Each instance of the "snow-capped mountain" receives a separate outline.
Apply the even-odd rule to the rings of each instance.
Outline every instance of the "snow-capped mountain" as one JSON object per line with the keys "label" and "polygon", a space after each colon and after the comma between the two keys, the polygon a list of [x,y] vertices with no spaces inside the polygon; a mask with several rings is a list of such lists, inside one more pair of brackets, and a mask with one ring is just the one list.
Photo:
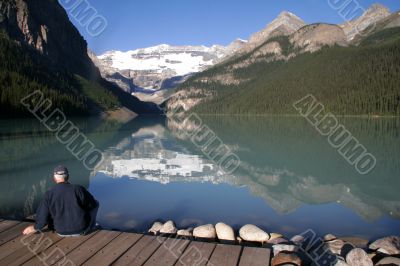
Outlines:
{"label": "snow-capped mountain", "polygon": [[186,79],[190,74],[205,70],[207,68],[216,64],[232,54],[246,43],[246,41],[238,39],[228,46],[214,45],[210,47],[202,46],[173,46],[165,44],[152,47],[128,51],[127,52],[117,51],[110,51],[96,57],[93,53],[89,53],[95,63],[99,68],[104,78],[119,85],[124,90],[132,93],[145,92],[155,92],[156,90],[173,88],[178,84]]}
{"label": "snow-capped mountain", "polygon": [[110,67],[120,70],[128,70],[126,69],[141,71],[151,70],[160,73],[167,69],[174,72],[175,76],[182,76],[199,71],[208,66],[212,65],[226,55],[226,51],[225,47],[215,45],[211,47],[201,46],[172,46],[165,44],[126,52],[116,51],[108,52],[98,57],[99,59],[109,63]]}

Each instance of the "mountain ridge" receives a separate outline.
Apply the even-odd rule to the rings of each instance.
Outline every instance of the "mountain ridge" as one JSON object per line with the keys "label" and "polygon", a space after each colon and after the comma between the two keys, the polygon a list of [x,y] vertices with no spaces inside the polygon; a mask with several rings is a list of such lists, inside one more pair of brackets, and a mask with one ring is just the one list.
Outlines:
{"label": "mountain ridge", "polygon": [[35,90],[40,90],[52,103],[52,109],[59,108],[67,115],[81,116],[94,115],[102,115],[109,111],[114,111],[124,107],[135,113],[159,111],[153,104],[142,103],[134,97],[124,93],[118,88],[102,79],[99,71],[88,55],[87,43],[79,32],[71,22],[65,10],[56,0],[2,0],[0,4],[0,97],[1,116],[8,117],[12,116],[19,117],[30,116],[29,112],[20,105],[20,100]]}
{"label": "mountain ridge", "polygon": [[[97,56],[93,60],[100,70],[103,78],[121,87],[124,91],[138,95],[144,95],[141,99],[150,99],[145,94],[151,95],[156,94],[168,95],[171,93],[159,93],[160,90],[168,90],[173,89],[183,83],[193,75],[224,62],[244,55],[258,49],[258,58],[249,59],[244,65],[250,64],[252,60],[259,61],[261,55],[274,54],[276,59],[289,59],[297,55],[293,53],[283,56],[281,51],[285,49],[279,43],[268,43],[260,48],[264,44],[271,38],[283,36],[291,36],[290,40],[297,48],[299,52],[315,52],[326,45],[331,46],[335,45],[348,46],[352,40],[356,38],[359,33],[383,18],[387,18],[389,12],[387,8],[379,4],[373,4],[359,17],[347,23],[339,24],[318,23],[308,24],[297,15],[289,11],[282,11],[278,16],[259,31],[251,35],[248,40],[237,39],[227,46],[215,45],[209,47],[203,46],[175,46],[164,44],[124,52],[118,51],[109,51]],[[184,58],[183,53],[191,53],[191,56]],[[222,80],[231,80],[230,76],[222,77]],[[198,56],[202,52],[202,58]]]}
{"label": "mountain ridge", "polygon": [[363,32],[365,36],[359,35],[357,44],[348,41],[348,37],[340,25],[317,23],[304,26],[291,35],[273,36],[251,51],[232,58],[192,77],[178,87],[175,93],[166,102],[167,112],[180,111],[184,113],[192,110],[201,114],[266,114],[277,113],[292,114],[294,110],[289,103],[295,101],[295,96],[301,98],[308,93],[312,93],[322,100],[329,108],[339,114],[364,115],[398,115],[399,111],[396,97],[400,97],[396,88],[398,83],[396,61],[398,57],[400,20],[396,12],[376,22],[372,21],[375,30],[371,36],[368,28]]}
{"label": "mountain ridge", "polygon": [[387,17],[391,14],[388,8],[381,4],[375,3],[370,6],[361,16],[353,20],[340,24],[346,35],[348,40],[349,41],[353,40],[357,35],[362,34],[364,30],[370,26],[375,24],[379,21]]}

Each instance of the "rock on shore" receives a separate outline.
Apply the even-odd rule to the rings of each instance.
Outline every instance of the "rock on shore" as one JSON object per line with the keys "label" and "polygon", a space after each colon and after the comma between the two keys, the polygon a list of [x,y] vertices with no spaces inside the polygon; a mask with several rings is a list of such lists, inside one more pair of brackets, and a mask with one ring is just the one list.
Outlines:
{"label": "rock on shore", "polygon": [[235,235],[234,231],[232,227],[224,223],[220,222],[221,223],[217,223],[215,227],[217,236],[219,240],[235,241]]}
{"label": "rock on shore", "polygon": [[163,225],[163,224],[159,222],[155,222],[152,226],[148,231],[150,233],[154,234],[154,235],[158,234],[161,229]]}
{"label": "rock on shore", "polygon": [[173,221],[167,221],[162,227],[160,230],[160,233],[165,234],[175,234],[177,233],[177,229]]}
{"label": "rock on shore", "polygon": [[355,248],[348,253],[346,257],[346,261],[349,266],[373,266],[373,262],[372,261],[364,250],[360,248]]}
{"label": "rock on shore", "polygon": [[214,225],[210,224],[206,224],[208,225],[204,225],[196,227],[193,231],[193,236],[195,237],[209,239],[215,239],[216,237],[216,231],[214,227]]}
{"label": "rock on shore", "polygon": [[[268,233],[254,225],[248,224],[241,227],[237,236],[235,231],[230,225],[220,222],[215,225],[211,224],[202,225],[195,228],[177,229],[173,221],[168,221],[165,223],[155,222],[148,231],[154,235],[161,234],[176,235],[182,237],[205,239],[212,241],[216,240],[221,242],[228,241],[239,244],[244,245],[259,243],[272,249],[273,253],[271,263],[272,266],[291,265],[307,265],[318,262],[313,259],[326,259],[321,257],[315,258],[312,256],[327,254],[337,260],[331,265],[338,266],[363,266],[384,265],[400,265],[400,236],[392,236],[381,238],[368,245],[369,241],[366,239],[354,236],[344,237],[338,237],[332,234],[328,234],[318,240],[321,245],[317,247],[305,250],[305,247],[309,240],[308,236],[296,235],[289,240],[279,233]],[[251,242],[256,243],[246,243],[246,241]]]}
{"label": "rock on shore", "polygon": [[189,229],[182,229],[177,231],[177,234],[178,236],[191,237],[194,235],[192,233],[193,229],[191,228],[187,228]]}
{"label": "rock on shore", "polygon": [[242,239],[247,241],[264,243],[268,241],[270,239],[270,235],[261,229],[254,225],[248,224],[244,226],[239,230],[239,234]]}
{"label": "rock on shore", "polygon": [[379,252],[390,255],[396,255],[400,254],[400,237],[398,236],[390,236],[388,237],[382,238],[375,241],[371,244],[369,246],[370,249],[379,251]]}

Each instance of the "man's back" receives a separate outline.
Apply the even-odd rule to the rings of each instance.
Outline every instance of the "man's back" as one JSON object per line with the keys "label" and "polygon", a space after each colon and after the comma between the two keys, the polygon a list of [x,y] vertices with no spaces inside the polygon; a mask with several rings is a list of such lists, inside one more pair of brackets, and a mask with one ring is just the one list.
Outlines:
{"label": "man's back", "polygon": [[83,233],[90,226],[90,211],[96,208],[99,205],[93,197],[85,188],[65,182],[56,184],[53,188],[46,192],[45,196],[37,212],[37,217],[35,229],[39,230],[47,224],[51,226],[53,223],[55,231],[62,235],[70,235]]}

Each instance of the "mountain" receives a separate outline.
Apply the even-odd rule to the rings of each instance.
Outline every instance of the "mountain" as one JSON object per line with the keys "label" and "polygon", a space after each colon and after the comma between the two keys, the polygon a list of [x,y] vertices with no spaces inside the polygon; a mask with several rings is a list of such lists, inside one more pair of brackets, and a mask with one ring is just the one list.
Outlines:
{"label": "mountain", "polygon": [[154,94],[157,90],[174,88],[179,84],[187,79],[190,75],[204,70],[213,65],[220,62],[225,58],[233,54],[247,42],[239,39],[226,46],[214,45],[210,47],[202,46],[172,46],[165,44],[152,47],[124,52],[118,51],[110,51],[96,57],[93,53],[89,53],[93,61],[99,68],[103,77],[109,81],[114,83],[127,92],[144,97],[143,93],[148,94]]}
{"label": "mountain", "polygon": [[67,13],[56,0],[45,0],[41,1],[29,0],[2,0],[0,5],[0,108],[2,117],[23,116],[30,116],[27,110],[20,104],[20,100],[35,90],[41,90],[48,99],[53,103],[52,108],[58,107],[68,115],[82,115],[99,114],[106,111],[115,110],[125,107],[135,113],[159,111],[155,106],[143,103],[128,94],[124,93],[114,85],[102,79],[99,71],[87,54],[87,43],[69,20]]}
{"label": "mountain", "polygon": [[[338,25],[320,23],[303,26],[290,35],[273,35],[252,50],[233,57],[203,72],[196,74],[180,85],[176,91],[166,102],[167,112],[195,112],[202,114],[297,114],[292,104],[311,93],[324,104],[327,110],[344,115],[400,115],[400,109],[400,74],[398,64],[400,57],[400,30],[398,26],[398,12],[369,25],[375,30],[364,29],[364,36],[357,35],[358,43],[349,42],[343,28]],[[368,16],[376,17],[369,11]],[[382,11],[373,7],[370,10]]]}
{"label": "mountain", "polygon": [[295,32],[307,24],[300,18],[294,14],[286,11],[283,11],[280,15],[263,29],[260,31],[252,35],[249,39],[248,43],[244,46],[243,51],[248,52],[260,45],[266,41],[271,37],[284,35],[285,36],[289,35]]}
{"label": "mountain", "polygon": [[348,45],[345,33],[340,27],[336,25],[319,23],[305,26],[300,29],[291,35],[290,41],[294,46],[294,48],[298,48],[297,53],[304,52],[314,52],[319,50],[325,46],[334,46],[332,45],[346,46]]}
{"label": "mountain", "polygon": [[60,66],[73,72],[86,77],[100,73],[94,66],[87,54],[87,44],[78,31],[70,22],[64,9],[56,1],[52,0],[37,1],[31,0],[4,0],[0,2],[0,28],[6,31],[11,38],[27,45],[46,57],[54,65]]}
{"label": "mountain", "polygon": [[214,45],[210,47],[202,46],[172,46],[164,44],[152,47],[124,52],[118,51],[110,51],[98,56],[90,52],[89,55],[100,70],[102,77],[120,87],[124,91],[131,93],[144,101],[148,101],[160,103],[170,96],[170,92],[159,90],[174,88],[188,79],[191,75],[205,70],[231,57],[253,49],[257,46],[273,36],[289,35],[306,25],[303,20],[291,13],[284,11],[274,21],[261,31],[251,36],[249,41],[238,39],[227,46]]}
{"label": "mountain", "polygon": [[[386,29],[394,29],[394,30],[399,27],[400,27],[400,12],[396,12],[392,14],[377,22],[368,28],[367,28],[360,34],[355,36],[351,43],[357,45],[361,43],[361,42],[370,41],[374,38],[378,38],[377,33],[381,32],[387,33]],[[384,37],[386,36],[382,36],[380,37]],[[377,41],[376,39],[373,41]]]}
{"label": "mountain", "polygon": [[372,25],[373,27],[379,21],[391,15],[389,9],[384,6],[380,4],[374,4],[369,8],[358,18],[354,20],[346,22],[340,25],[343,29],[349,41],[353,40],[355,36],[361,33]]}

